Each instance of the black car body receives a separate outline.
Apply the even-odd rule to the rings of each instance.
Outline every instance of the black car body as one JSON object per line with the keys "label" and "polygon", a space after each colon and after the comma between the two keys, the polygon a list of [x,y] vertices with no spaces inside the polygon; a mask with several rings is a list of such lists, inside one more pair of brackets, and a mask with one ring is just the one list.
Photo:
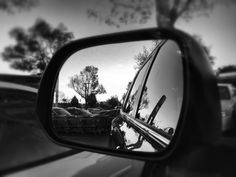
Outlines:
{"label": "black car body", "polygon": [[[136,75],[134,80],[126,96],[126,100],[120,113],[112,122],[111,129],[111,138],[114,143],[115,149],[128,149],[134,151],[141,151],[145,148],[145,151],[160,151],[167,147],[170,142],[173,135],[175,127],[162,126],[160,125],[162,120],[156,115],[151,115],[153,114],[150,110],[158,109],[157,112],[162,109],[162,105],[166,104],[166,99],[170,99],[164,95],[160,96],[154,92],[150,94],[148,93],[150,89],[155,90],[157,86],[150,78],[156,73],[155,69],[153,69],[158,62],[158,56],[160,51],[164,48],[171,48],[173,44],[169,41],[162,41],[150,55],[147,60],[140,69]],[[152,109],[147,107],[151,105],[148,105],[142,105],[145,96],[146,101],[147,100],[155,102],[156,108],[151,104]],[[146,115],[140,115],[141,109],[146,109]],[[140,93],[136,98],[132,99],[135,93]],[[164,54],[165,59],[169,57],[167,53]]]}

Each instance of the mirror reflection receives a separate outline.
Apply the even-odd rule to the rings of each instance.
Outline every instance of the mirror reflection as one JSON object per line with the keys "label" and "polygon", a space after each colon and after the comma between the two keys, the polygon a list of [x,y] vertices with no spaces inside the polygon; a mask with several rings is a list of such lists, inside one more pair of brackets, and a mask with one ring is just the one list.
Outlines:
{"label": "mirror reflection", "polygon": [[175,41],[169,40],[159,40],[157,41],[143,41],[97,46],[81,50],[71,56],[65,63],[61,69],[55,88],[52,109],[52,128],[59,137],[67,140],[93,146],[99,146],[114,149],[134,151],[155,152],[164,150],[169,144],[173,138],[175,133],[179,118],[183,100],[183,64],[181,50]]}

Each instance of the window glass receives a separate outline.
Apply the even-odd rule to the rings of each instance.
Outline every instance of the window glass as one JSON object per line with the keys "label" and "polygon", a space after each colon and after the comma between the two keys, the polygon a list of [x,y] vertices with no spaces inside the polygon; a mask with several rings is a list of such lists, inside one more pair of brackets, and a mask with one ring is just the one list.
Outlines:
{"label": "window glass", "polygon": [[[142,92],[141,100],[139,106],[137,117],[145,122],[150,124],[159,129],[172,132],[172,135],[176,127],[178,120],[182,104],[183,92],[183,76],[182,59],[180,51],[178,46],[175,42],[171,41],[167,41],[161,48],[154,62],[147,80]],[[149,120],[151,114],[158,103],[159,105],[159,109],[153,120]]]}
{"label": "window glass", "polygon": [[0,108],[1,112],[0,117],[0,162],[0,170],[8,168],[14,167],[46,158],[66,151],[69,149],[58,146],[49,140],[41,129],[38,122],[36,117],[35,108],[36,94],[34,93],[16,90],[8,89],[0,89]]}
{"label": "window glass", "polygon": [[138,91],[140,88],[141,87],[144,76],[150,61],[150,59],[142,68],[139,72],[131,91],[126,104],[125,111],[127,113],[132,116],[134,116],[135,113],[133,112],[134,110],[135,104],[138,100]]}

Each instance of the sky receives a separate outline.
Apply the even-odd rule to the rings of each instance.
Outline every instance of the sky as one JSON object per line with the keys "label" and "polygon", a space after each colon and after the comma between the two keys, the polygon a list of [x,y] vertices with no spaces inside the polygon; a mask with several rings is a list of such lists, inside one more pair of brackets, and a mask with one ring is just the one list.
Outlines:
{"label": "sky", "polygon": [[[4,49],[5,47],[14,44],[14,40],[9,37],[9,30],[17,26],[19,26],[27,29],[32,26],[37,18],[43,18],[50,24],[55,27],[60,23],[63,23],[67,27],[69,31],[73,32],[76,39],[96,35],[121,31],[131,30],[152,27],[156,27],[155,18],[153,17],[145,24],[134,24],[123,26],[119,28],[111,27],[88,18],[86,12],[88,8],[92,8],[98,6],[100,1],[87,0],[88,1],[76,0],[69,0],[65,1],[61,0],[40,0],[39,5],[29,11],[20,12],[13,15],[8,14],[0,10],[0,20],[1,24],[0,33],[0,54]],[[191,34],[196,34],[201,36],[204,44],[211,47],[211,53],[215,58],[215,62],[214,69],[224,65],[232,64],[236,64],[235,56],[236,52],[236,4],[232,4],[229,6],[224,6],[220,5],[215,7],[211,12],[208,17],[204,16],[196,16],[188,22],[181,19],[178,20],[175,27]],[[15,70],[10,68],[8,63],[2,60],[0,55],[0,73],[29,74],[25,72]],[[127,74],[120,75],[120,80],[127,79],[127,75]]]}

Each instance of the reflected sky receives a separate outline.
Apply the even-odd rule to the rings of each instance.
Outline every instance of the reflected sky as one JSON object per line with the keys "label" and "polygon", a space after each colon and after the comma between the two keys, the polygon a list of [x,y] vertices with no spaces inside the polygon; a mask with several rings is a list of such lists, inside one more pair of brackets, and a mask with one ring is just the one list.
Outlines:
{"label": "reflected sky", "polygon": [[140,41],[136,42],[123,43],[119,44],[105,45],[89,48],[79,51],[73,55],[66,61],[61,70],[59,77],[59,90],[65,94],[65,97],[71,98],[75,95],[83,102],[84,100],[80,98],[80,96],[72,89],[68,87],[70,77],[80,73],[85,67],[90,65],[94,66],[98,68],[98,74],[99,84],[102,84],[105,88],[107,93],[96,96],[99,101],[104,101],[112,96],[118,95],[119,101],[125,92],[128,84],[128,82],[132,81],[137,71],[135,68],[136,64],[134,57],[142,51],[144,46],[148,49],[153,47],[153,41]]}

